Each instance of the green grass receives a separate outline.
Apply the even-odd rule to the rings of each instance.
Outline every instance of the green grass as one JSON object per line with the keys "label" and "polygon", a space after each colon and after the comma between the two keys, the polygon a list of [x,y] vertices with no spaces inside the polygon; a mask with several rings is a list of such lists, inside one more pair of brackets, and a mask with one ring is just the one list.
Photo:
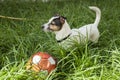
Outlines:
{"label": "green grass", "polygon": [[[70,0],[65,0],[57,1],[57,0],[46,3],[42,3],[41,1],[33,2],[24,2],[18,0],[14,1],[10,0],[11,1],[7,0],[3,2],[0,2],[0,15],[16,17],[27,18],[27,20],[22,20],[24,21],[6,19],[0,18],[0,80],[55,80],[119,80],[120,78],[120,14],[120,1],[118,0],[110,0],[112,1],[104,0],[74,0],[68,1]],[[88,7],[88,6],[92,6],[91,5],[97,6],[101,9],[102,13],[102,17],[99,25],[99,29],[101,34],[99,41],[97,44],[90,43],[83,46],[78,44],[74,44],[76,45],[71,49],[67,50],[62,49],[57,43],[55,40],[54,34],[50,33],[46,33],[42,31],[41,26],[43,23],[47,22],[50,17],[57,13],[67,17],[68,23],[70,24],[71,28],[79,28],[79,26],[82,26],[86,24],[94,22],[95,18],[95,13],[91,11]],[[57,58],[58,62],[57,67],[51,74],[46,77],[41,73],[36,74],[36,73],[29,71],[25,70],[25,65],[30,56],[34,53],[40,51],[47,52],[49,53],[53,56]]]}

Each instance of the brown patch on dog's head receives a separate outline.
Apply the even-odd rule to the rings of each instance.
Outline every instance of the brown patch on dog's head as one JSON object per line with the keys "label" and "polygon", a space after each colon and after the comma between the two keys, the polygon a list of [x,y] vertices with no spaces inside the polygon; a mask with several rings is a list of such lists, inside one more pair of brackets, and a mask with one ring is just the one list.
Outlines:
{"label": "brown patch on dog's head", "polygon": [[58,31],[62,29],[63,25],[65,22],[65,20],[66,18],[62,16],[58,16],[60,17],[53,19],[49,25],[49,29],[53,31]]}

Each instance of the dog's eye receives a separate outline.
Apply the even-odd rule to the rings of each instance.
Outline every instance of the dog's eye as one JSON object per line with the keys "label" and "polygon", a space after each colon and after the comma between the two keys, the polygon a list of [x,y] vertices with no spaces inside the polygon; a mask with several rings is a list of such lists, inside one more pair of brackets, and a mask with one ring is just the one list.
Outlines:
{"label": "dog's eye", "polygon": [[54,25],[55,25],[55,22],[52,22],[49,24]]}

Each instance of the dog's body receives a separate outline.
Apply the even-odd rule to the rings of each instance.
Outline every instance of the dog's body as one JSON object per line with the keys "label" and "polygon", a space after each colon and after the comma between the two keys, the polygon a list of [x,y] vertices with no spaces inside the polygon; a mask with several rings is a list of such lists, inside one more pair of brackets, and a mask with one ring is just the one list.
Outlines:
{"label": "dog's body", "polygon": [[84,43],[89,40],[95,43],[97,43],[100,35],[99,36],[99,31],[97,26],[98,26],[100,20],[101,14],[101,12],[99,8],[95,7],[91,6],[93,7],[89,7],[90,9],[96,12],[96,18],[94,23],[93,24],[89,24],[79,28],[80,29],[70,29],[70,27],[66,20],[66,18],[62,16],[55,16],[50,19],[48,23],[47,23],[42,26],[44,31],[50,31],[55,32],[56,36],[56,40],[64,47],[67,48],[65,47],[70,47],[73,43],[70,41],[77,41],[79,43]]}

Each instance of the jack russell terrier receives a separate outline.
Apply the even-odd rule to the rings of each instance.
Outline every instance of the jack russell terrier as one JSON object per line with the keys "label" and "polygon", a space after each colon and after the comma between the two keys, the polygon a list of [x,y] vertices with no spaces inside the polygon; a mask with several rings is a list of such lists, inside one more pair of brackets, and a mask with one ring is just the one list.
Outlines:
{"label": "jack russell terrier", "polygon": [[43,30],[46,32],[53,32],[55,33],[57,42],[62,46],[62,47],[67,48],[71,47],[73,45],[73,41],[75,41],[79,43],[86,43],[86,41],[91,41],[95,43],[97,43],[100,36],[98,28],[98,25],[100,21],[101,16],[101,12],[99,8],[94,6],[90,6],[89,8],[95,12],[96,12],[96,18],[94,23],[83,26],[78,29],[74,28],[76,29],[71,29],[68,23],[67,22],[66,18],[62,16],[58,15],[54,16],[51,18],[50,18],[48,22],[43,25],[42,26]]}

